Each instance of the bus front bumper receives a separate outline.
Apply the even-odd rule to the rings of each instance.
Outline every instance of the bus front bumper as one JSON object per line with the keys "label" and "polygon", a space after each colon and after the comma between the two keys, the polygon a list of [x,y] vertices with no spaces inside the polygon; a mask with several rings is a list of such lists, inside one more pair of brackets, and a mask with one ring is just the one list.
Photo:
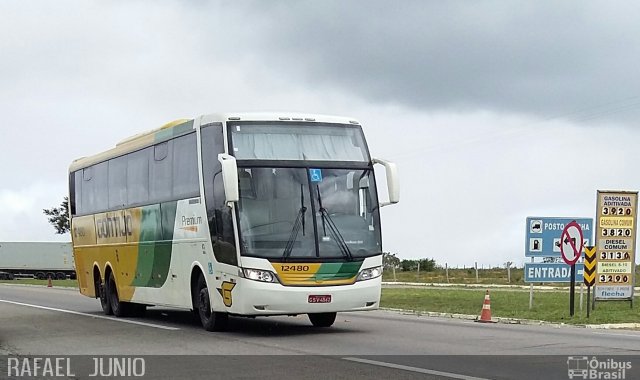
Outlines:
{"label": "bus front bumper", "polygon": [[243,315],[255,316],[264,315],[285,315],[313,313],[356,311],[373,310],[378,309],[380,300],[381,286],[381,277],[369,280],[360,281],[350,285],[304,287],[306,286],[284,286],[278,283],[267,283],[245,279],[239,279],[237,292],[234,296],[234,304],[231,312]]}

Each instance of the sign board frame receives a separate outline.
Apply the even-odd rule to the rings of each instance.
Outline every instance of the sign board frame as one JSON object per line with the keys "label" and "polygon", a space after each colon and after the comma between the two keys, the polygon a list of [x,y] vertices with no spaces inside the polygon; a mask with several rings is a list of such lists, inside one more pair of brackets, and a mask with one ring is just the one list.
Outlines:
{"label": "sign board frame", "polygon": [[561,239],[561,235],[566,225],[574,221],[578,223],[583,230],[584,240],[584,246],[592,245],[592,233],[594,226],[594,219],[585,217],[574,218],[564,217],[542,217],[528,216],[526,220],[525,257],[540,257],[544,258],[548,257],[561,258],[561,252],[559,243]]}
{"label": "sign board frame", "polygon": [[[635,276],[635,261],[637,225],[638,191],[621,191],[597,190],[595,244],[597,251],[596,281],[594,295],[594,301],[602,301],[617,300],[630,301],[633,307]],[[624,263],[621,265],[603,265],[606,263]],[[600,273],[610,268],[612,272]],[[622,268],[622,272],[614,267]]]}

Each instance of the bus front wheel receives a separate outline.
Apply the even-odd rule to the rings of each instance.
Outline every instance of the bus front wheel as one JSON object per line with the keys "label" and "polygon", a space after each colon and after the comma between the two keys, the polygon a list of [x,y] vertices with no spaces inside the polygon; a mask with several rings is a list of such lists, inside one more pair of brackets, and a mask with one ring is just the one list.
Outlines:
{"label": "bus front wheel", "polygon": [[197,294],[198,306],[198,311],[201,323],[204,329],[208,331],[222,331],[226,330],[228,322],[228,313],[213,312],[211,306],[210,298],[208,288],[205,280],[203,276],[200,276],[198,283],[198,290]]}
{"label": "bus front wheel", "polygon": [[327,313],[309,313],[308,315],[309,319],[314,327],[330,327],[335,321],[337,313],[333,312]]}

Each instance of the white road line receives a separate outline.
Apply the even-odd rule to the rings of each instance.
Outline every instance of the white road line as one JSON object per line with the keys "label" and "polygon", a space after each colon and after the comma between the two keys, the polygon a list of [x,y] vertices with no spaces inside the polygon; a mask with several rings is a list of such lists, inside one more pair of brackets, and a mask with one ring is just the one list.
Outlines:
{"label": "white road line", "polygon": [[154,324],[124,319],[110,317],[85,313],[69,310],[54,308],[38,305],[29,304],[6,300],[0,299],[0,302],[23,306],[31,307],[45,310],[54,311],[77,315],[85,316],[89,317],[109,320],[113,321],[145,326],[150,327],[173,331],[181,329],[179,328],[173,327]]}
{"label": "white road line", "polygon": [[360,358],[350,357],[344,357],[343,360],[345,360],[367,364],[403,370],[420,373],[433,375],[451,378],[455,379],[468,380],[489,380],[487,379],[481,378],[446,372],[432,370],[416,367],[407,366],[398,364],[377,361]]}
{"label": "white road line", "polygon": [[627,334],[623,332],[617,333],[598,332],[594,332],[592,333],[598,335],[615,336],[627,338],[630,338],[635,339],[640,338],[640,335],[639,335],[635,333],[629,333]]}

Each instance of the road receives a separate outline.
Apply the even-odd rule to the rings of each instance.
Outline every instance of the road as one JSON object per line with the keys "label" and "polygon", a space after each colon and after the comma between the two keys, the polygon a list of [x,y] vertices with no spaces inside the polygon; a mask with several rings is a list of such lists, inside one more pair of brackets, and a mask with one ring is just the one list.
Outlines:
{"label": "road", "polygon": [[[470,321],[422,317],[385,311],[339,314],[333,327],[325,329],[313,328],[306,317],[231,318],[229,332],[211,333],[203,330],[188,311],[160,308],[150,308],[145,318],[117,319],[103,315],[98,301],[82,296],[74,289],[0,285],[0,353],[9,357],[29,355],[190,355],[181,357],[147,357],[146,378],[174,378],[179,371],[185,371],[193,379],[212,375],[211,371],[229,378],[365,378],[370,379],[391,376],[398,379],[431,378],[537,379],[542,377],[567,379],[567,356],[592,356],[630,355],[636,375],[640,373],[640,332],[599,330],[571,327],[489,324],[481,324]],[[3,359],[0,363],[0,378],[7,373],[2,367],[7,365]],[[91,359],[80,356],[76,361]]]}

